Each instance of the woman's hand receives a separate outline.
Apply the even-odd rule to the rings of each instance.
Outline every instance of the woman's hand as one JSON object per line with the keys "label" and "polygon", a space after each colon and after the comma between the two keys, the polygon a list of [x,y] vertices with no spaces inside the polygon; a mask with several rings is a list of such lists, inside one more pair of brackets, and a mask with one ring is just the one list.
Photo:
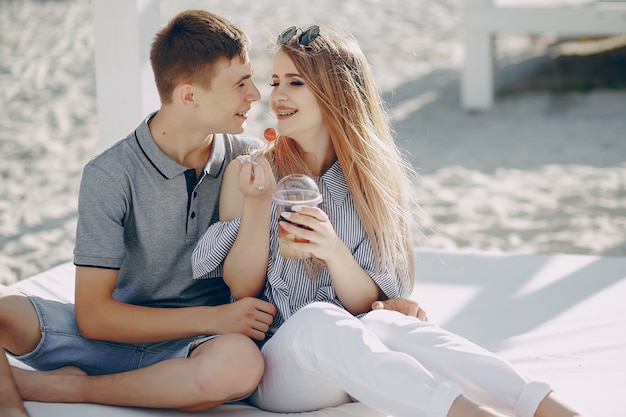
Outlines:
{"label": "woman's hand", "polygon": [[236,157],[239,164],[239,189],[244,196],[255,198],[267,198],[271,197],[276,184],[274,175],[270,164],[265,157],[258,153],[254,153],[250,155]]}
{"label": "woman's hand", "polygon": [[333,227],[324,211],[317,207],[303,206],[292,206],[292,212],[285,212],[279,214],[289,222],[281,221],[280,225],[287,233],[295,235],[296,239],[294,241],[290,240],[285,241],[289,246],[296,250],[304,252],[309,252],[318,258],[327,261],[333,256],[337,254],[337,244],[342,243],[336,234]]}

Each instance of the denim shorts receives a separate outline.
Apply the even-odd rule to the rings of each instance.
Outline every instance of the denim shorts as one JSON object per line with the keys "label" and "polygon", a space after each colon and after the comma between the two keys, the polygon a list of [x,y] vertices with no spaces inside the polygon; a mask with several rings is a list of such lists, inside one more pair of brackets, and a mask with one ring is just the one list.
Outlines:
{"label": "denim shorts", "polygon": [[64,366],[75,366],[80,368],[90,375],[95,375],[117,373],[145,367],[167,359],[187,357],[192,350],[202,343],[217,336],[202,336],[164,342],[141,344],[131,344],[91,340],[83,338],[78,331],[75,316],[74,305],[40,298],[35,296],[28,296],[39,317],[41,332],[41,340],[37,346],[32,352],[19,356],[12,356],[17,360],[35,369],[43,371],[57,369]]}

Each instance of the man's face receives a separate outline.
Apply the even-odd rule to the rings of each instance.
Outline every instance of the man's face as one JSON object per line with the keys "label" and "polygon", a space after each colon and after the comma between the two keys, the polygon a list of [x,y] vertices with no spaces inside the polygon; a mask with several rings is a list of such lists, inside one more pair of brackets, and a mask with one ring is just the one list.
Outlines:
{"label": "man's face", "polygon": [[252,80],[252,69],[249,60],[242,62],[236,57],[229,61],[225,59],[219,60],[215,65],[215,75],[208,90],[196,90],[194,94],[196,102],[197,119],[210,133],[225,133],[238,134],[244,131],[247,114],[251,107],[251,103],[260,99],[260,94]]}

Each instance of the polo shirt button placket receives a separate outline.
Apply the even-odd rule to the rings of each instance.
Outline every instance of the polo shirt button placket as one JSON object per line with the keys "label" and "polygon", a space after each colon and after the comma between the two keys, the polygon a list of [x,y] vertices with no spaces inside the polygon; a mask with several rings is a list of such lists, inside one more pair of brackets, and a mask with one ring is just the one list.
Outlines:
{"label": "polo shirt button placket", "polygon": [[198,208],[199,201],[198,194],[198,189],[197,191],[198,184],[196,184],[190,195],[191,195],[191,198],[188,215],[188,232],[190,235],[194,235],[198,232],[199,224],[198,219],[199,221]]}
{"label": "polo shirt button placket", "polygon": [[[197,190],[194,190],[193,193],[193,199],[192,206],[194,206],[196,205],[197,197],[198,193]],[[196,216],[196,212],[193,210],[192,209],[190,216],[191,219],[193,220]]]}

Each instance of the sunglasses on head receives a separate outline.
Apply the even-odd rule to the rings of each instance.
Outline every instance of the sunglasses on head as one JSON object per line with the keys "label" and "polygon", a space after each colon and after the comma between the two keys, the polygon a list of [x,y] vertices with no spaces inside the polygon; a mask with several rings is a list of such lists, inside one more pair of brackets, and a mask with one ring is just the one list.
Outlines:
{"label": "sunglasses on head", "polygon": [[312,25],[303,31],[295,26],[291,26],[284,30],[279,36],[277,41],[278,45],[282,45],[288,42],[300,31],[302,33],[298,36],[297,40],[299,44],[306,47],[314,40],[319,36],[320,32],[320,28],[316,25]]}

